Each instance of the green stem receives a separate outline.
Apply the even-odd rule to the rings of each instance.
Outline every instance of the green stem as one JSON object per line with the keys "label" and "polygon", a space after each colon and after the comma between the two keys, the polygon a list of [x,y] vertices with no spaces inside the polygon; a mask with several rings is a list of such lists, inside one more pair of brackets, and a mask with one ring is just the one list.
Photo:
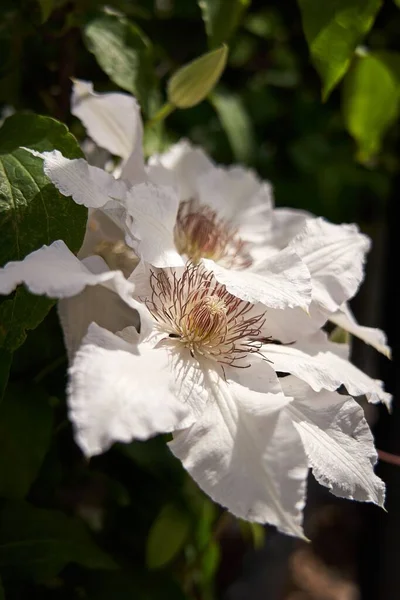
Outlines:
{"label": "green stem", "polygon": [[149,128],[153,126],[157,123],[164,120],[165,119],[174,111],[176,107],[172,104],[167,102],[161,108],[146,124],[146,127]]}

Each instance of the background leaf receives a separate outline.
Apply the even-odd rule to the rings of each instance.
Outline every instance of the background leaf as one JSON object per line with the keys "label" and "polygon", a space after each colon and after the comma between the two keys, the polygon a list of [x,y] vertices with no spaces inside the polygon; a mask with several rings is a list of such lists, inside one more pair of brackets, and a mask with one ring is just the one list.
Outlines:
{"label": "background leaf", "polygon": [[0,496],[8,498],[23,498],[27,493],[39,470],[50,442],[52,425],[52,413],[47,394],[31,385],[10,384],[0,405]]}
{"label": "background leaf", "polygon": [[227,42],[234,33],[240,23],[241,19],[251,0],[199,0],[199,5],[201,9],[203,18],[205,25],[210,47],[213,48],[218,46],[224,42]]}
{"label": "background leaf", "polygon": [[[86,226],[87,210],[59,193],[43,172],[43,160],[20,148],[24,146],[40,151],[59,149],[68,159],[81,157],[82,153],[77,142],[64,125],[51,118],[28,114],[16,114],[7,119],[0,130],[0,266],[12,260],[20,260],[34,250],[57,239],[63,239],[72,251],[77,252],[82,242]],[[40,323],[54,303],[52,299],[31,295],[20,286],[9,300],[0,299],[0,346],[4,346],[7,351],[14,351],[26,338],[26,329],[32,329]]]}
{"label": "background leaf", "polygon": [[218,115],[225,132],[229,140],[235,160],[239,162],[250,163],[255,155],[255,138],[252,125],[251,120],[239,95],[222,92],[215,92],[210,99]]}
{"label": "background leaf", "polygon": [[152,46],[150,41],[140,29],[126,18],[111,14],[103,14],[91,20],[86,26],[84,32],[84,38],[88,48],[94,55],[97,61],[113,82],[123,89],[131,93],[137,97],[145,113],[151,113],[151,98],[155,93],[156,80],[152,62]]}
{"label": "background leaf", "polygon": [[302,15],[303,27],[310,51],[312,60],[323,82],[323,98],[327,98],[332,90],[344,75],[349,67],[356,47],[371,28],[377,13],[381,5],[381,0],[337,0],[330,2],[322,2],[318,0],[298,0]]}
{"label": "background leaf", "polygon": [[191,525],[189,515],[174,505],[169,504],[163,507],[163,508],[151,527],[147,540],[146,557],[146,562],[148,567],[154,569],[162,567],[171,561],[179,552],[182,548],[189,534]]}
{"label": "background leaf", "polygon": [[0,512],[0,566],[4,572],[26,579],[31,578],[37,581],[44,581],[54,577],[71,561],[91,569],[112,569],[116,568],[115,562],[94,543],[82,522],[75,518],[69,517],[59,511],[39,509],[23,502],[7,502]]}
{"label": "background leaf", "polygon": [[368,54],[357,58],[351,70],[346,77],[343,92],[343,106],[344,116],[348,130],[357,142],[358,150],[358,156],[361,161],[366,161],[370,159],[379,151],[383,137],[390,126],[397,118],[399,111],[399,83],[395,73],[379,55]]}

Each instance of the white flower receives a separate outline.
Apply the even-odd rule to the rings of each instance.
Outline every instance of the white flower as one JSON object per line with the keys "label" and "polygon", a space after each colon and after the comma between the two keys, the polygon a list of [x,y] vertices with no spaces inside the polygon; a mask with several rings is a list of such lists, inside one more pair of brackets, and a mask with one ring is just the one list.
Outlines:
{"label": "white flower", "polygon": [[[315,332],[329,319],[386,354],[390,354],[384,333],[379,330],[358,325],[348,308],[347,301],[355,295],[363,278],[363,265],[370,241],[353,226],[337,226],[304,212],[287,209],[274,209],[270,184],[259,180],[251,170],[238,167],[218,167],[202,150],[183,140],[163,155],[153,156],[145,167],[142,152],[142,126],[139,109],[135,99],[125,94],[95,94],[89,82],[75,82],[71,109],[84,123],[90,136],[101,146],[122,157],[125,165],[118,189],[110,174],[104,175],[81,162],[72,165],[60,156],[45,154],[45,171],[62,193],[71,194],[77,202],[100,208],[113,219],[117,213],[126,241],[144,261],[158,267],[179,266],[180,255],[193,261],[206,260],[205,264],[230,291],[244,300],[265,303],[271,270],[270,258],[283,249],[290,247],[293,265],[303,263],[311,275],[313,295],[291,304],[291,311],[282,322],[280,313],[271,308],[269,316],[275,325],[273,336],[288,343]],[[110,197],[118,199],[125,212],[110,210]],[[158,244],[144,242],[150,238]]]}
{"label": "white flower", "polygon": [[233,296],[199,264],[170,272],[165,270],[151,274],[151,295],[146,301],[148,314],[141,313],[143,331],[139,335],[131,326],[115,335],[92,323],[70,369],[69,399],[70,416],[75,425],[77,441],[88,456],[105,451],[114,440],[144,439],[159,431],[159,416],[175,414],[177,401],[187,412],[174,428],[170,447],[202,489],[216,501],[241,518],[273,524],[286,533],[300,536],[308,466],[313,467],[317,478],[337,495],[383,504],[384,485],[372,472],[376,458],[372,438],[361,409],[351,397],[325,390],[313,391],[307,384],[294,377],[278,378],[275,364],[264,359],[259,338],[266,317],[251,305]]}

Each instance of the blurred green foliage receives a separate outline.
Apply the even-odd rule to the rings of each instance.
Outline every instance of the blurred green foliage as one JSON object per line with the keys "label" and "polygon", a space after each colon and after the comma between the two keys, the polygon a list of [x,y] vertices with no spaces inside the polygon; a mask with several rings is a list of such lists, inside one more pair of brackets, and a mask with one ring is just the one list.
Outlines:
{"label": "blurred green foliage", "polygon": [[[282,2],[275,0],[109,0],[106,9],[100,0],[2,0],[0,8],[0,103],[5,117],[10,108],[21,113],[8,119],[0,130],[0,264],[20,258],[43,244],[62,237],[74,252],[78,250],[84,233],[87,212],[59,194],[42,173],[41,160],[19,147],[28,146],[38,151],[58,149],[71,158],[82,156],[78,143],[86,137],[83,127],[69,112],[72,77],[93,81],[96,91],[121,89],[138,96],[145,121],[145,152],[160,151],[183,136],[204,147],[217,162],[242,162],[273,182],[277,204],[305,209],[337,221],[357,221],[371,228],[381,218],[398,166],[398,125],[400,66],[398,32],[400,28],[399,3],[391,0],[305,0]],[[260,526],[240,523],[209,501],[187,477],[162,438],[114,446],[109,452],[87,463],[74,445],[65,402],[66,358],[53,301],[31,296],[20,289],[9,298],[0,298],[0,541],[0,598],[23,600],[30,598],[93,600],[217,598],[221,565],[220,541],[233,532],[248,546],[262,546],[265,532]],[[189,108],[171,110],[168,83],[181,80],[173,77],[185,65],[224,43],[229,43],[228,62],[219,84],[200,87],[208,99]]]}

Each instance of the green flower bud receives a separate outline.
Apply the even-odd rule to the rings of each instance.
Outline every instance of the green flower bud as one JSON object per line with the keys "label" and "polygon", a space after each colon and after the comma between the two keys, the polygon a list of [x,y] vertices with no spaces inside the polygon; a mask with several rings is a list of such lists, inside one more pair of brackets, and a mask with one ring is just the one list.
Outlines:
{"label": "green flower bud", "polygon": [[212,90],[220,78],[222,74],[226,64],[228,53],[228,46],[222,45],[221,47],[205,54],[179,69],[171,78],[168,83],[167,92],[169,102],[178,108],[189,108],[194,106],[201,102]]}

